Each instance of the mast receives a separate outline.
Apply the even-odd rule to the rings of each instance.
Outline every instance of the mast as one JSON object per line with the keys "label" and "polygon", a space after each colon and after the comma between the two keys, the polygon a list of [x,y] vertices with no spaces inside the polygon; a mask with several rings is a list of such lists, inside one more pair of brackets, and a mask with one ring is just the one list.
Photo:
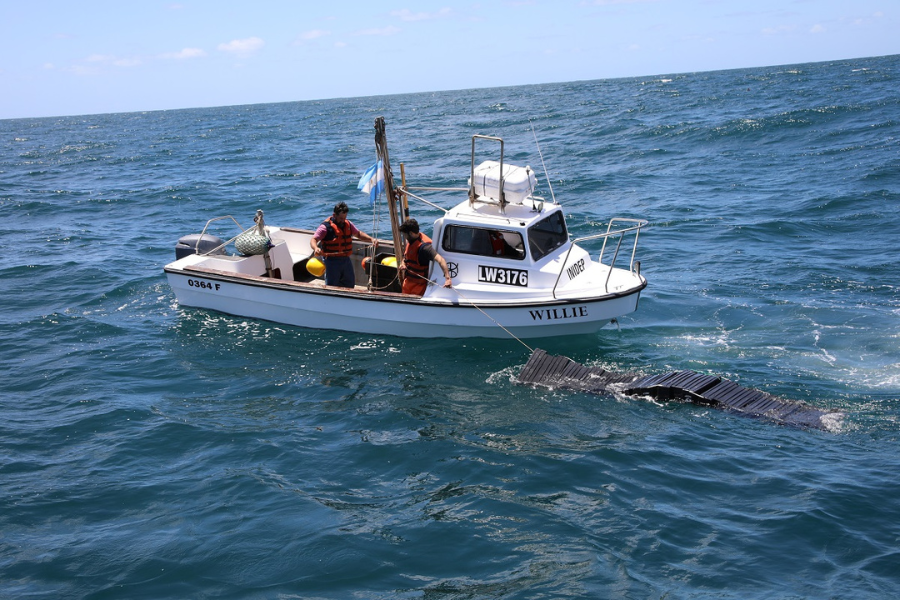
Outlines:
{"label": "mast", "polygon": [[[382,161],[386,194],[390,217],[395,256],[399,265],[403,255],[403,246],[399,228],[403,218],[403,212],[401,202],[401,194],[394,186],[393,178],[389,158],[385,128],[385,122],[383,117],[377,117],[375,121],[375,141],[377,158]],[[402,282],[402,273],[397,273],[400,277]]]}

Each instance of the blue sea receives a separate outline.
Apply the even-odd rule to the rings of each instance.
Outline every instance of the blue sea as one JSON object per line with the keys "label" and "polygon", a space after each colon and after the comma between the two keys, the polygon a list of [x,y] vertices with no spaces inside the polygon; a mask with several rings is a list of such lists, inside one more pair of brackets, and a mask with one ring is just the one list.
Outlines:
{"label": "blue sea", "polygon": [[[233,107],[0,121],[0,598],[633,599],[897,598],[900,588],[900,55],[789,66],[500,88]],[[376,229],[367,198],[355,190],[359,177],[374,161],[373,122],[384,115],[394,171],[403,161],[409,185],[464,186],[473,133],[504,137],[507,162],[531,165],[539,175],[539,193],[563,203],[572,235],[597,233],[613,215],[649,219],[636,256],[649,283],[637,311],[593,336],[542,340],[536,346],[587,365],[642,374],[689,368],[846,415],[832,430],[804,430],[691,404],[523,387],[514,380],[531,353],[516,340],[419,340],[302,329],[178,307],[162,272],[180,236],[199,232],[212,217],[232,215],[246,228],[259,208],[269,224],[312,228],[342,199],[353,207],[349,218],[370,234]],[[439,211],[413,202],[413,216],[429,224]],[[447,208],[462,198],[445,193],[435,200]]]}

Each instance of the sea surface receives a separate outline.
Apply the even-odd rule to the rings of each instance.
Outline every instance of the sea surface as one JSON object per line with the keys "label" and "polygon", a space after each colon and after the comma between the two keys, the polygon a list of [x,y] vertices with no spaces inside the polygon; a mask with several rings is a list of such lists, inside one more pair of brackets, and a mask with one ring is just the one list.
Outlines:
{"label": "sea surface", "polygon": [[[234,107],[0,121],[0,598],[630,599],[897,598],[900,588],[900,55],[790,66],[517,87]],[[542,194],[563,203],[572,235],[597,233],[612,216],[647,218],[637,254],[649,283],[637,311],[595,335],[539,341],[538,347],[592,366],[649,373],[688,368],[846,414],[830,431],[797,429],[689,404],[522,387],[513,381],[531,353],[516,340],[417,340],[302,329],[178,307],[163,273],[179,236],[200,231],[209,218],[231,214],[246,228],[259,208],[269,224],[313,227],[342,199],[356,225],[373,234],[374,218],[356,182],[374,161],[373,122],[385,116],[392,163],[413,185],[464,186],[473,133],[504,137],[507,162],[535,167]],[[439,211],[414,202],[412,214],[429,224]],[[463,198],[445,193],[434,200],[447,208]]]}

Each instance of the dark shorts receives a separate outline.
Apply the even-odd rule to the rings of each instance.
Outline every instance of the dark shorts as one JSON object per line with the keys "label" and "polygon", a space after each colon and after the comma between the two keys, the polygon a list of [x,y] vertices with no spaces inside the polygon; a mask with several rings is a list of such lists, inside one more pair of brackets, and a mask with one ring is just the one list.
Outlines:
{"label": "dark shorts", "polygon": [[333,257],[329,258],[324,258],[325,272],[325,281],[326,285],[331,286],[348,287],[352,288],[355,284],[355,275],[352,263],[350,257]]}

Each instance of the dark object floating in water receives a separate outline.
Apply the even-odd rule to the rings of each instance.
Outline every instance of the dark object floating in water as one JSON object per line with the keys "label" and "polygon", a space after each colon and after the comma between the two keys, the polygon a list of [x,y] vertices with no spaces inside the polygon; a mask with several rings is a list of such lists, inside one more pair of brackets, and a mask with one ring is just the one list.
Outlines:
{"label": "dark object floating in water", "polygon": [[783,424],[805,428],[833,429],[840,419],[842,413],[819,409],[801,402],[783,399],[761,391],[741,386],[729,380],[692,371],[674,371],[655,375],[617,374],[598,367],[586,367],[566,357],[549,355],[544,350],[536,349],[518,376],[519,383],[561,388],[597,394],[621,393],[632,396],[649,396],[660,401],[680,400],[723,409],[749,416],[771,420]]}

